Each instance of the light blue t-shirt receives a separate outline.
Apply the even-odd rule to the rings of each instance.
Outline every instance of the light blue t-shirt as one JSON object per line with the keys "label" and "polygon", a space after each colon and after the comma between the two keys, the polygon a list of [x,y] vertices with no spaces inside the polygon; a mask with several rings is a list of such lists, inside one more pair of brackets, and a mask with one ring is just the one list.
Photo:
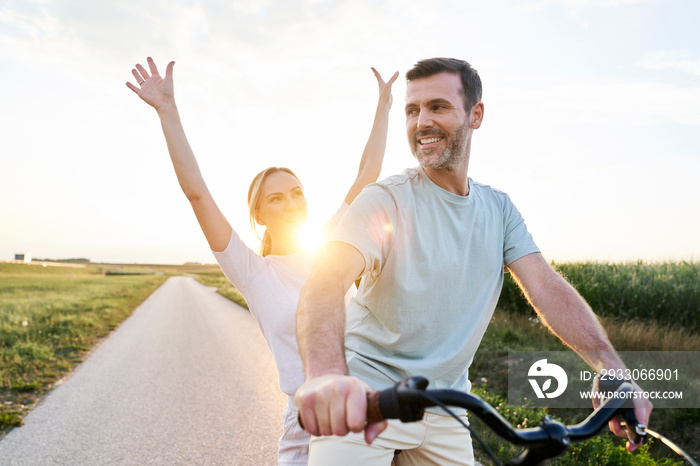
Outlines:
{"label": "light blue t-shirt", "polygon": [[365,270],[360,288],[347,308],[345,343],[349,374],[360,377],[375,389],[383,389],[406,377],[421,375],[429,379],[431,388],[452,388],[469,392],[468,369],[496,306],[502,288],[505,266],[522,257],[538,250],[521,216],[506,194],[487,186],[469,180],[469,196],[454,195],[433,183],[421,168],[415,168],[366,187],[349,208],[331,239],[353,245],[365,258]]}

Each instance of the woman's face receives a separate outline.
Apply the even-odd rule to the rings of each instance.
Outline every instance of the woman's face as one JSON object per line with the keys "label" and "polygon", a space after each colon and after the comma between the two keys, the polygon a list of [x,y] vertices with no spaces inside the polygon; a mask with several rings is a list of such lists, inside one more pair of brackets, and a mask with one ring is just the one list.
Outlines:
{"label": "woman's face", "polygon": [[284,171],[278,171],[267,176],[262,185],[255,218],[258,223],[265,225],[272,237],[274,236],[295,234],[299,227],[306,223],[308,215],[306,201],[302,187],[296,177]]}

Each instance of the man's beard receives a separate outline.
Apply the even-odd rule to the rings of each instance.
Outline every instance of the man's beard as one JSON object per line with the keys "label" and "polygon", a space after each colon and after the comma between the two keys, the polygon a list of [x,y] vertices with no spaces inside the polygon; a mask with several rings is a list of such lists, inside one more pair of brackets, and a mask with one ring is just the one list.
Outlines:
{"label": "man's beard", "polygon": [[458,128],[451,136],[450,144],[441,151],[437,156],[433,154],[433,150],[427,153],[421,154],[420,144],[419,140],[432,137],[448,137],[443,131],[418,131],[414,134],[412,144],[412,151],[422,167],[439,170],[452,171],[464,161],[466,154],[466,149],[468,142],[469,123],[467,120],[463,125]]}

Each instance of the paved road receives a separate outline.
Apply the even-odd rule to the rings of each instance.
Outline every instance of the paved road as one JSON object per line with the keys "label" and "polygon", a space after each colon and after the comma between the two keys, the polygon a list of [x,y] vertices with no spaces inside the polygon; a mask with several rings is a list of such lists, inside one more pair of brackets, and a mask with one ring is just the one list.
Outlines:
{"label": "paved road", "polygon": [[25,418],[25,425],[10,432],[0,443],[0,464],[7,465],[204,464],[276,465],[277,440],[281,434],[281,414],[287,398],[279,392],[277,375],[271,355],[254,321],[245,310],[189,277],[173,277],[148,298],[91,356],[71,377],[57,388]]}

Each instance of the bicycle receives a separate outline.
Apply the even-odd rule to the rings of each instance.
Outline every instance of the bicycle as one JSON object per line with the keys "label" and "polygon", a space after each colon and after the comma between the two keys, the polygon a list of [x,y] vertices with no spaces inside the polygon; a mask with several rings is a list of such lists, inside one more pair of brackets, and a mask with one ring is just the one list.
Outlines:
{"label": "bicycle", "polygon": [[454,414],[446,406],[454,406],[463,408],[475,415],[497,434],[514,445],[526,447],[521,453],[506,464],[510,465],[533,466],[545,464],[549,459],[563,455],[571,443],[588,439],[594,436],[616,416],[621,416],[621,424],[626,430],[629,440],[636,444],[644,441],[648,435],[658,438],[668,445],[692,465],[698,464],[682,450],[666,438],[638,423],[629,399],[625,394],[635,391],[630,383],[622,382],[616,387],[610,387],[619,394],[608,398],[587,418],[577,425],[567,425],[546,416],[537,427],[523,428],[516,429],[491,406],[475,395],[454,390],[426,390],[429,381],[422,377],[412,377],[397,383],[394,387],[380,391],[367,393],[367,419],[369,423],[389,419],[398,419],[404,422],[414,422],[423,419],[424,408],[438,406],[442,408],[464,425],[480,443],[495,464],[500,465],[499,461],[475,433]]}

